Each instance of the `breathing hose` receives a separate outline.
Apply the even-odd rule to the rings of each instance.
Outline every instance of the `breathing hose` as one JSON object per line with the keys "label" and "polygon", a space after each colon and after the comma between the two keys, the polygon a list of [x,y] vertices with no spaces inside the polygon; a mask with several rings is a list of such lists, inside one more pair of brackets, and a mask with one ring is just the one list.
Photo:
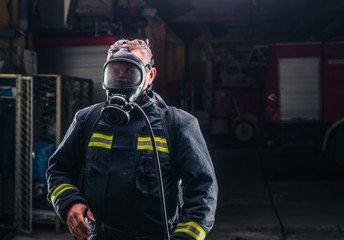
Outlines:
{"label": "breathing hose", "polygon": [[170,240],[169,230],[168,225],[167,218],[166,205],[162,178],[161,167],[155,139],[152,127],[147,116],[143,110],[138,104],[134,103],[134,107],[136,107],[140,112],[144,119],[145,119],[147,127],[148,127],[152,145],[153,147],[153,151],[155,158],[155,163],[157,175],[160,197],[160,203],[164,228],[165,235],[167,240]]}

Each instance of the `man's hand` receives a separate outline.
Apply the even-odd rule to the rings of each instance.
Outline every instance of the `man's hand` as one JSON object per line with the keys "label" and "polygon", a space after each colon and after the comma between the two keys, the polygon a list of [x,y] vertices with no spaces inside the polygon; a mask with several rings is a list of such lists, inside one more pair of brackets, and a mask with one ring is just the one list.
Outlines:
{"label": "man's hand", "polygon": [[84,217],[87,217],[91,222],[95,222],[95,218],[89,208],[86,214],[85,212],[86,208],[85,204],[77,203],[73,205],[72,206],[68,212],[67,217],[67,224],[70,231],[73,235],[81,239],[90,237],[90,230],[89,226],[85,223]]}

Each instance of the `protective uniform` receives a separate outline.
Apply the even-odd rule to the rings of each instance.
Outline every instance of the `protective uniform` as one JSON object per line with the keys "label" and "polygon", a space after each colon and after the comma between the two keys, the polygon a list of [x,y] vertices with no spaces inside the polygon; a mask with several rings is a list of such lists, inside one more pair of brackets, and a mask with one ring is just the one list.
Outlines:
{"label": "protective uniform", "polygon": [[[151,140],[146,122],[137,109],[130,106],[137,100],[142,101],[143,88],[147,69],[141,60],[122,47],[117,53],[113,54],[104,66],[103,77],[103,86],[107,92],[108,100],[102,109],[100,119],[93,129],[89,140],[85,138],[85,126],[87,117],[93,107],[84,108],[78,112],[59,147],[49,160],[49,167],[47,171],[48,189],[48,197],[61,219],[65,221],[70,207],[76,203],[82,203],[89,207],[96,219],[96,223],[89,222],[92,240],[104,239],[127,240],[135,239],[150,240],[164,240],[164,225],[160,205],[160,195]],[[212,162],[196,118],[179,109],[175,113],[176,132],[172,152],[164,118],[162,113],[167,106],[157,94],[145,90],[147,99],[139,104],[148,118],[153,130],[160,161],[165,196],[168,227],[172,239],[188,239],[203,240],[213,226],[217,197],[217,184]],[[182,208],[178,196],[178,185],[182,181],[183,197]],[[81,190],[78,183],[79,178],[78,173],[84,169]]]}
{"label": "protective uniform", "polygon": [[[65,221],[67,212],[71,204],[78,202],[87,204],[92,211],[96,219],[96,223],[92,227],[91,239],[160,239],[164,238],[155,169],[151,142],[144,121],[138,114],[133,116],[129,124],[121,126],[111,126],[100,119],[88,144],[86,155],[86,162],[83,194],[78,189],[78,174],[83,163],[84,138],[82,139],[83,120],[91,107],[78,112],[59,147],[50,159],[47,175],[49,192],[48,198],[54,206],[58,215]],[[211,159],[197,121],[193,116],[181,110],[177,110],[176,115],[178,132],[176,142],[176,152],[172,154],[168,148],[166,131],[163,127],[161,116],[162,108],[149,101],[142,107],[148,116],[153,128],[160,159],[164,185],[168,219],[172,239],[191,239],[202,240],[213,226],[217,196],[217,184]],[[184,192],[182,212],[178,208],[178,179],[182,179]],[[171,155],[176,155],[176,159],[171,159]]]}

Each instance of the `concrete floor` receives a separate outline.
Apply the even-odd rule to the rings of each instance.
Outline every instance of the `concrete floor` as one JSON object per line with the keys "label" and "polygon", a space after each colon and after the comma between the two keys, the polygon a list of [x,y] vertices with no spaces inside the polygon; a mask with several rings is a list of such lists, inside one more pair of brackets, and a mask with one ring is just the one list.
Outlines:
{"label": "concrete floor", "polygon": [[217,220],[213,230],[207,237],[211,240],[247,240],[273,239],[280,240],[335,240],[344,239],[344,179],[341,172],[326,165],[317,152],[300,150],[282,149],[278,150],[254,149],[234,149],[232,150],[218,150],[213,153],[214,161],[217,171],[220,189]]}
{"label": "concrete floor", "polygon": [[[212,231],[207,236],[207,240],[323,240],[344,240],[344,178],[340,171],[329,167],[323,163],[318,153],[311,151],[283,149],[276,150],[252,149],[211,149],[211,153],[217,174],[219,185],[219,196],[216,223]],[[54,233],[54,225],[34,225],[32,235],[17,233],[13,239],[18,240],[44,239],[59,240],[73,239],[65,225],[62,224],[60,233]]]}

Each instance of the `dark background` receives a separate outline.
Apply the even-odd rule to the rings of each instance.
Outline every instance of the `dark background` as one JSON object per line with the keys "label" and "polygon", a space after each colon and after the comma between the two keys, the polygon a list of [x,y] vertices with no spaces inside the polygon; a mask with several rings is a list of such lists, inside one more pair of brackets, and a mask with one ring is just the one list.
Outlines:
{"label": "dark background", "polygon": [[[0,86],[4,85],[3,74],[19,74],[23,76],[34,76],[42,74],[55,74],[93,81],[92,96],[87,97],[90,104],[105,100],[105,94],[101,87],[101,73],[109,45],[120,39],[142,38],[150,41],[158,74],[153,87],[169,103],[190,112],[198,118],[212,156],[218,177],[220,190],[217,223],[208,239],[344,239],[343,184],[344,148],[344,2],[340,0],[120,0],[76,0],[64,1],[42,0],[0,0]],[[319,63],[315,73],[318,90],[317,95],[293,102],[294,106],[301,106],[300,117],[283,119],[284,110],[282,98],[278,64],[280,58],[299,59],[318,58]],[[14,177],[12,172],[4,172],[5,167],[12,167],[1,157],[1,223],[4,229],[16,229],[14,221],[13,196]],[[34,237],[44,239],[53,229],[50,225],[42,231],[41,225],[34,225]],[[313,100],[318,102],[315,119],[305,118],[302,114],[310,109]],[[313,85],[308,85],[293,89],[302,97],[306,96]],[[62,129],[67,127],[76,108],[64,119]],[[1,101],[2,114],[8,104]],[[6,128],[14,134],[15,129]],[[268,102],[276,97],[277,101]]]}

